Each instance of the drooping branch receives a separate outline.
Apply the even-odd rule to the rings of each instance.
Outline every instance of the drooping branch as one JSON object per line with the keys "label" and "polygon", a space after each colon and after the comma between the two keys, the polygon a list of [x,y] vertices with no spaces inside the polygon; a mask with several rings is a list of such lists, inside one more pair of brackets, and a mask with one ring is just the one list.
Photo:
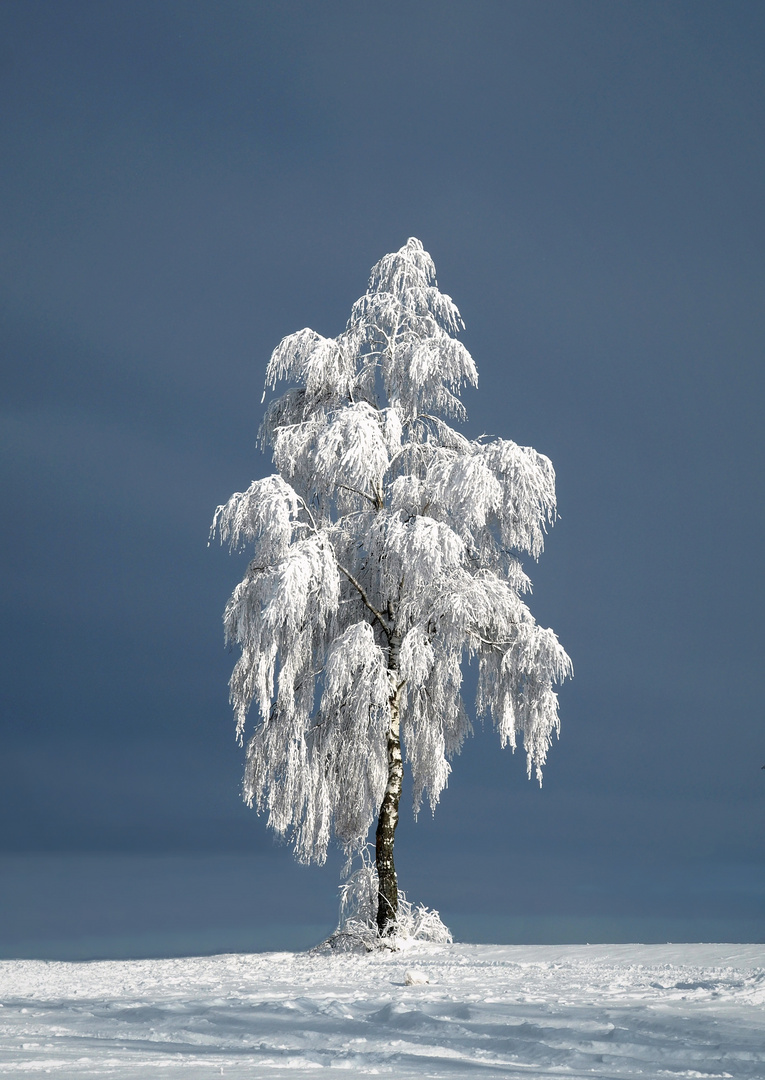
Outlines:
{"label": "drooping branch", "polygon": [[484,645],[495,650],[503,652],[512,645],[512,641],[508,640],[504,641],[491,640],[485,638],[475,630],[468,628],[466,633],[480,641]]}
{"label": "drooping branch", "polygon": [[[386,635],[389,639],[392,632],[392,626],[385,617],[370,601],[364,588],[351,572],[336,560],[337,568],[357,590],[363,603],[379,623]],[[318,534],[318,528],[314,517],[305,500],[301,498],[302,505],[310,520],[310,528]]]}

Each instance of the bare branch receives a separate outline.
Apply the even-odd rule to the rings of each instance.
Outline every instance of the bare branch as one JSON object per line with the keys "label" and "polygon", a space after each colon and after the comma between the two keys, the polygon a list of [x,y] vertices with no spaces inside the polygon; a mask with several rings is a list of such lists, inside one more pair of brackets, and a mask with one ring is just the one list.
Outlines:
{"label": "bare branch", "polygon": [[339,482],[334,486],[341,488],[369,501],[372,505],[379,509],[379,505],[375,498],[361,491],[348,485]]}
{"label": "bare branch", "polygon": [[388,638],[393,632],[392,628],[386,619],[379,610],[372,605],[363,587],[353,575],[353,574],[337,561],[337,567],[357,590],[364,604],[377,620]]}

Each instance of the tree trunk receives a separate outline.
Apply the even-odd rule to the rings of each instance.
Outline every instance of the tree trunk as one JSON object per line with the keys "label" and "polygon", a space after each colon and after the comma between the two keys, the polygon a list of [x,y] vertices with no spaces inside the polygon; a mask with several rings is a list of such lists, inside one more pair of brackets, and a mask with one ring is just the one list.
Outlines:
{"label": "tree trunk", "polygon": [[398,656],[400,643],[398,635],[393,634],[390,641],[389,671],[392,677],[393,689],[390,700],[390,725],[387,742],[388,780],[383,800],[380,808],[376,833],[376,865],[378,876],[378,900],[377,923],[380,937],[390,933],[396,919],[398,908],[398,897],[397,880],[393,856],[395,830],[398,823],[398,810],[402,787],[403,769],[400,741],[399,716]]}

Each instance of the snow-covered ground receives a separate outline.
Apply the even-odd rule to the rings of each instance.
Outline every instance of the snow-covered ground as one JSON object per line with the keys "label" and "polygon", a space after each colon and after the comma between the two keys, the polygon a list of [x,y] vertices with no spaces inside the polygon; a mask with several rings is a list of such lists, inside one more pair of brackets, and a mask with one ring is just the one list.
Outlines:
{"label": "snow-covered ground", "polygon": [[401,952],[371,955],[253,954],[196,958],[76,963],[32,961],[0,961],[0,1076],[82,1078],[181,1078],[324,1076],[333,1068],[352,1076],[525,1078],[558,1077],[697,1077],[765,1078],[765,945],[535,946],[427,945]]}

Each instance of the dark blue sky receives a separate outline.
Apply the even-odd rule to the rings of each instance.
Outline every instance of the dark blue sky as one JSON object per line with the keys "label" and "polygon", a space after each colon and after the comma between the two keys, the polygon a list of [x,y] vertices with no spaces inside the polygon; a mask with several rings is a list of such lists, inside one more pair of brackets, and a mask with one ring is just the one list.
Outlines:
{"label": "dark blue sky", "polygon": [[242,565],[205,542],[214,506],[270,469],[255,447],[265,363],[281,336],[307,325],[329,336],[339,333],[374,261],[416,234],[435,258],[440,285],[460,306],[481,384],[466,395],[470,434],[500,434],[548,453],[557,469],[560,517],[533,577],[533,613],[559,633],[577,673],[561,694],[562,730],[540,791],[490,731],[479,731],[459,760],[435,818],[403,819],[396,848],[401,881],[412,897],[437,907],[460,936],[477,940],[764,940],[763,540],[765,10],[760,3],[464,2],[45,2],[6,0],[0,7],[0,275],[2,551],[2,954],[88,955],[302,944],[333,925],[338,868],[298,869],[239,798],[243,753],[235,746],[225,687],[234,658],[222,648],[221,612]]}

